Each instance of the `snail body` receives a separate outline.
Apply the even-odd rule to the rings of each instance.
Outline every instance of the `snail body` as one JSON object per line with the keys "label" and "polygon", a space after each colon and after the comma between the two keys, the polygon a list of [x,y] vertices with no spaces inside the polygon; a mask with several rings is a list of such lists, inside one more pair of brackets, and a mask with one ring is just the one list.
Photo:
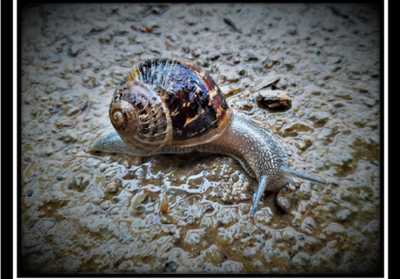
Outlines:
{"label": "snail body", "polygon": [[307,175],[288,168],[288,157],[280,143],[266,130],[257,126],[252,122],[234,113],[227,103],[220,90],[211,77],[197,66],[186,60],[165,58],[163,59],[150,59],[140,63],[128,74],[125,84],[116,90],[111,102],[109,112],[111,122],[113,127],[109,129],[93,142],[92,149],[110,153],[122,153],[145,157],[160,154],[175,154],[195,152],[202,152],[222,154],[230,156],[239,161],[248,174],[257,180],[259,184],[254,200],[250,216],[253,217],[260,199],[265,190],[278,192],[277,197],[282,197],[281,208],[287,207],[285,197],[289,192],[286,185],[292,182],[291,175],[319,183],[326,183]]}

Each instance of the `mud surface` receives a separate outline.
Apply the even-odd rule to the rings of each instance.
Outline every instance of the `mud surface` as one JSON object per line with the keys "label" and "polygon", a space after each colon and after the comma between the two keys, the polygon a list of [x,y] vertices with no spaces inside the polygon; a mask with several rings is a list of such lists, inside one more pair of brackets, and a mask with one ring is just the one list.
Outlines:
{"label": "mud surface", "polygon": [[[380,269],[381,186],[380,181],[380,32],[378,7],[361,4],[195,4],[191,5],[151,4],[47,4],[22,8],[21,61],[21,153],[21,267],[32,273],[238,273],[303,274],[374,273]],[[157,156],[146,158],[92,152],[88,145],[109,126],[108,107],[112,94],[134,64],[152,57],[180,57],[194,61],[208,72],[220,87],[234,111],[273,132],[289,154],[289,167],[329,182],[326,186],[294,179],[299,186],[297,202],[287,214],[282,214],[274,207],[274,196],[268,193],[262,198],[253,221],[248,218],[257,184],[233,158],[216,155],[199,154]],[[269,76],[281,74],[280,88],[287,91],[292,100],[291,108],[279,111],[270,110],[254,101],[254,89]]]}

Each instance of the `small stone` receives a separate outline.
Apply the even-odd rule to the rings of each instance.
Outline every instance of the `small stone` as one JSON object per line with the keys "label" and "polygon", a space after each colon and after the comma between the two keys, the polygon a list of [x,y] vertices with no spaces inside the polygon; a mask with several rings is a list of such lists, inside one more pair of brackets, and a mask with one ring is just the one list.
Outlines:
{"label": "small stone", "polygon": [[179,264],[174,261],[171,261],[167,262],[164,266],[164,272],[176,272],[179,266]]}
{"label": "small stone", "polygon": [[238,73],[240,76],[244,76],[246,73],[247,72],[243,69],[242,69],[238,71]]}
{"label": "small stone", "polygon": [[285,108],[290,106],[291,104],[291,100],[289,96],[286,91],[280,90],[264,90],[259,93],[259,97],[258,98],[263,104],[272,109],[277,108]]}
{"label": "small stone", "polygon": [[122,186],[122,181],[118,179],[115,180],[108,184],[107,188],[107,192],[112,193],[114,193],[118,191],[118,188]]}
{"label": "small stone", "polygon": [[107,192],[111,193],[115,193],[118,189],[118,186],[115,184],[114,183],[110,184],[107,188]]}

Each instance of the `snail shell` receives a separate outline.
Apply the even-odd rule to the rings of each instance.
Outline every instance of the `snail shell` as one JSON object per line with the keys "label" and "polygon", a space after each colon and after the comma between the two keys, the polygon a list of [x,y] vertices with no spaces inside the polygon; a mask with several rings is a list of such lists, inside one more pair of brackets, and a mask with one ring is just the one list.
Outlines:
{"label": "snail shell", "polygon": [[259,127],[252,122],[234,113],[225,100],[220,89],[209,75],[188,60],[164,58],[162,59],[150,59],[140,63],[127,75],[125,84],[114,93],[109,110],[109,115],[113,128],[109,129],[93,142],[92,149],[111,153],[124,153],[136,156],[151,156],[156,154],[202,152],[225,154],[238,160],[249,175],[257,180],[259,185],[254,197],[252,210],[249,217],[254,217],[255,211],[262,195],[265,190],[276,192],[276,206],[285,213],[291,205],[295,196],[288,186],[294,183],[291,177],[293,176],[318,183],[327,184],[320,180],[288,168],[288,157],[281,145],[267,130]]}
{"label": "snail shell", "polygon": [[145,150],[156,150],[166,146],[175,146],[186,147],[209,142],[215,137],[220,135],[230,124],[232,117],[232,111],[228,105],[219,88],[210,76],[195,65],[186,60],[166,58],[162,59],[150,59],[140,63],[127,76],[125,85],[115,91],[109,110],[111,122],[120,136],[128,145]]}

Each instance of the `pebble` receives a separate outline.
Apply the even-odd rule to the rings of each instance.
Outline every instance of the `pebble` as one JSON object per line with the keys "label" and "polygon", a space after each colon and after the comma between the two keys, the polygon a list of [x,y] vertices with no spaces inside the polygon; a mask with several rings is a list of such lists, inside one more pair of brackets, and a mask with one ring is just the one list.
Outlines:
{"label": "pebble", "polygon": [[167,262],[164,266],[164,272],[168,273],[175,272],[176,272],[180,265],[176,262],[174,261],[171,261]]}
{"label": "pebble", "polygon": [[116,183],[111,183],[111,184],[107,186],[107,192],[112,193],[113,193],[117,192],[118,188],[118,185],[114,184]]}
{"label": "pebble", "polygon": [[272,109],[285,108],[289,107],[291,104],[291,99],[287,93],[286,91],[280,90],[263,90],[258,93],[259,95],[258,99],[266,106]]}

